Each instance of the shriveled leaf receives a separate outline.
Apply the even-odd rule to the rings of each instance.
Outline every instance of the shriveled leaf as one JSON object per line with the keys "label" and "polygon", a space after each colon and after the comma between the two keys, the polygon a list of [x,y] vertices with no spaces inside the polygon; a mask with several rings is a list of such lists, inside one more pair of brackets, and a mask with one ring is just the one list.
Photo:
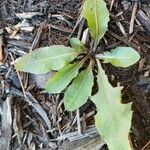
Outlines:
{"label": "shriveled leaf", "polygon": [[71,38],[70,41],[70,43],[71,47],[79,51],[80,52],[84,52],[84,48],[85,50],[84,46],[79,39],[75,38]]}
{"label": "shriveled leaf", "polygon": [[26,97],[25,99],[24,94],[15,88],[12,87],[11,89],[11,93],[14,95],[21,97],[22,97],[22,100],[28,103],[30,107],[31,105],[34,109],[44,121],[46,124],[49,130],[51,130],[51,124],[50,120],[47,115],[47,114],[43,108],[40,104],[33,96],[30,92],[25,92],[26,96]]}
{"label": "shriveled leaf", "polygon": [[140,58],[140,57],[139,53],[132,48],[130,47],[118,47],[114,49],[109,52],[106,52],[102,55],[97,56],[105,61],[103,62],[105,63],[109,63],[109,62],[113,65],[119,67],[128,67],[136,63]]}
{"label": "shriveled leaf", "polygon": [[90,64],[87,69],[86,69],[80,73],[79,74],[73,81],[73,82],[69,87],[64,96],[64,103],[66,110],[71,111],[73,111],[83,105],[91,95],[92,88],[93,84],[93,75],[91,67],[91,64]]}
{"label": "shriveled leaf", "polygon": [[109,19],[109,13],[105,3],[104,0],[86,0],[83,5],[83,15],[86,20],[87,20],[91,35],[98,44],[99,41],[104,35],[107,30]]}
{"label": "shriveled leaf", "polygon": [[83,61],[80,61],[82,62],[71,64],[70,64],[59,70],[46,84],[46,88],[47,92],[52,93],[59,93],[70,83],[72,79],[76,77],[78,73],[78,70],[82,67]]}
{"label": "shriveled leaf", "polygon": [[46,73],[52,70],[57,70],[63,67],[75,58],[79,53],[78,51],[72,48],[63,46],[64,45],[56,45],[48,47],[40,48],[34,51],[27,54],[21,58],[20,58],[16,64],[16,69],[20,71],[23,71],[38,74]]}
{"label": "shriveled leaf", "polygon": [[128,139],[128,134],[130,130],[132,113],[131,108],[131,104],[122,104],[120,103],[121,97],[121,91],[122,87],[117,87],[113,88],[110,84],[104,70],[103,70],[99,61],[97,61],[98,65],[98,74],[97,79],[99,90],[97,94],[90,98],[92,99],[92,100],[95,104],[97,108],[97,113],[95,117],[95,123],[98,131],[107,144],[110,150],[131,150],[131,148]]}
{"label": "shriveled leaf", "polygon": [[37,112],[44,121],[49,129],[51,130],[51,123],[49,117],[48,119],[48,114],[46,112],[40,104],[33,96],[30,92],[26,92],[26,94],[27,98],[25,99],[24,100],[31,106],[36,110],[34,111],[38,111]]}

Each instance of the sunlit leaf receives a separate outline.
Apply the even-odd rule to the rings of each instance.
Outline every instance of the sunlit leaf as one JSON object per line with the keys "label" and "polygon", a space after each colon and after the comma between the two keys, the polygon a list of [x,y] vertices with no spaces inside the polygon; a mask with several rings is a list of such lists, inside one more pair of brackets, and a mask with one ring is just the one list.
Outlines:
{"label": "sunlit leaf", "polygon": [[79,39],[75,38],[71,38],[70,41],[70,43],[71,47],[79,51],[80,52],[84,52],[85,47],[84,46]]}
{"label": "sunlit leaf", "polygon": [[72,48],[63,46],[64,45],[57,45],[48,47],[40,48],[23,56],[21,59],[20,57],[18,61],[16,64],[16,69],[20,71],[23,71],[38,74],[46,73],[50,71],[51,70],[57,70],[63,67],[75,58],[79,53],[78,51]]}
{"label": "sunlit leaf", "polygon": [[87,69],[86,69],[80,73],[79,74],[73,81],[71,85],[69,87],[64,96],[64,103],[66,110],[71,111],[73,111],[78,108],[82,106],[87,100],[91,95],[92,88],[93,84],[93,75],[91,67],[91,64],[90,64]]}
{"label": "sunlit leaf", "polygon": [[128,138],[128,134],[130,130],[132,113],[131,108],[131,104],[122,104],[120,103],[121,99],[121,91],[122,87],[117,87],[113,88],[110,84],[104,70],[103,70],[99,61],[97,61],[98,65],[98,73],[97,80],[99,89],[97,94],[95,95],[91,98],[92,100],[95,104],[97,108],[97,113],[95,117],[95,123],[98,131],[107,144],[110,150],[131,150],[131,149]]}
{"label": "sunlit leaf", "polygon": [[104,0],[85,0],[84,4],[83,5],[83,15],[86,19],[89,27],[90,28],[90,32],[95,41],[98,43],[101,38],[102,38],[107,30],[109,19],[109,13],[105,3]]}
{"label": "sunlit leaf", "polygon": [[64,67],[57,72],[46,84],[46,88],[47,92],[52,93],[59,93],[69,84],[71,80],[77,76],[78,72],[79,69],[81,68],[84,61],[80,61],[82,62],[71,64],[70,64]]}
{"label": "sunlit leaf", "polygon": [[114,49],[109,52],[105,52],[104,54],[97,55],[97,57],[103,59],[104,61],[104,63],[109,63],[109,62],[113,65],[119,67],[128,67],[136,63],[140,58],[140,57],[139,53],[132,48],[130,47],[118,47]]}

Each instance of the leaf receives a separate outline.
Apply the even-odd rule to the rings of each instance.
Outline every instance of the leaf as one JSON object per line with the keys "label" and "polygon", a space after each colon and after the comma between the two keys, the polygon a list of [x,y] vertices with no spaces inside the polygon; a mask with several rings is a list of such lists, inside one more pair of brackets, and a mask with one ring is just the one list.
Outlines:
{"label": "leaf", "polygon": [[139,53],[132,48],[130,47],[118,47],[114,49],[113,48],[110,52],[106,52],[102,55],[97,55],[99,59],[100,58],[104,60],[104,63],[109,63],[109,62],[113,65],[119,67],[128,67],[136,63],[140,58],[140,57]]}
{"label": "leaf", "polygon": [[71,85],[69,87],[64,96],[64,103],[66,110],[71,111],[73,111],[83,105],[91,95],[92,88],[93,84],[93,79],[94,79],[91,67],[91,64],[90,64],[87,69],[86,69],[80,73],[79,74],[73,81]]}
{"label": "leaf", "polygon": [[48,47],[40,48],[34,51],[27,54],[18,60],[17,64],[16,65],[16,69],[20,71],[23,71],[38,74],[46,73],[52,70],[57,70],[63,67],[74,59],[79,53],[78,51],[72,48],[63,46],[64,45],[56,45]]}
{"label": "leaf", "polygon": [[117,87],[113,88],[110,84],[104,70],[103,70],[99,61],[97,61],[98,65],[98,74],[97,79],[99,90],[97,94],[91,97],[92,100],[95,104],[97,108],[97,113],[95,117],[95,122],[97,129],[99,133],[108,145],[109,149],[112,150],[131,150],[130,145],[128,139],[128,134],[130,130],[132,113],[131,108],[131,104],[122,104],[120,103],[121,97],[121,91],[122,87]]}
{"label": "leaf", "polygon": [[83,9],[83,15],[86,20],[87,18],[88,26],[89,26],[91,35],[97,43],[98,44],[100,39],[102,38],[107,30],[109,19],[109,14],[108,10],[106,6],[106,3],[102,0],[87,0],[84,2]]}
{"label": "leaf", "polygon": [[78,73],[78,70],[81,68],[84,61],[80,61],[82,62],[71,64],[70,64],[67,66],[66,66],[58,71],[46,84],[46,88],[47,92],[52,93],[59,93],[70,83],[72,79],[76,77]]}
{"label": "leaf", "polygon": [[84,46],[79,39],[75,38],[71,38],[70,41],[70,43],[71,47],[79,51],[80,52],[84,52],[85,47]]}

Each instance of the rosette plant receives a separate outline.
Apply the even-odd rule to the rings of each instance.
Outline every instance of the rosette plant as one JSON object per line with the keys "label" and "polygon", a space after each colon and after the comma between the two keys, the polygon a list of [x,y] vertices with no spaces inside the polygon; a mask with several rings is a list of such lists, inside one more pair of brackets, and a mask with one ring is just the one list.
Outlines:
{"label": "rosette plant", "polygon": [[[140,56],[137,51],[130,47],[117,47],[115,48],[100,54],[95,53],[100,40],[102,39],[106,32],[108,28],[109,16],[109,12],[106,6],[106,3],[102,0],[84,0],[82,14],[85,19],[86,19],[90,32],[91,37],[94,42],[92,50],[88,50],[77,38],[71,38],[70,43],[71,47],[66,47],[62,45],[55,45],[47,47],[39,48],[29,53],[18,59],[15,67],[18,71],[22,71],[36,74],[40,74],[49,72],[52,70],[57,70],[53,77],[49,79],[45,86],[46,91],[52,94],[60,93],[63,91],[64,95],[63,99],[65,108],[68,111],[73,111],[77,109],[87,102],[87,99],[90,99],[95,105],[97,109],[97,112],[95,116],[95,123],[97,130],[101,136],[107,144],[110,150],[130,150],[131,148],[129,143],[128,136],[130,130],[132,114],[131,107],[131,103],[127,104],[121,104],[121,91],[123,87],[120,86],[114,87],[109,83],[108,78],[103,69],[101,63],[110,63],[114,66],[123,68],[128,67],[136,63],[140,58]],[[92,89],[94,85],[94,77],[96,77],[96,85],[98,90],[96,94],[92,95]]]}

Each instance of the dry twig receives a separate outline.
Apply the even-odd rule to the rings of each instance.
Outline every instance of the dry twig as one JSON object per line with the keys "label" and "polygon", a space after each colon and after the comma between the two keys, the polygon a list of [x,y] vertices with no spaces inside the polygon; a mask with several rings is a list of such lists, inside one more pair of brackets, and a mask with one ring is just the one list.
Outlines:
{"label": "dry twig", "polygon": [[133,32],[134,22],[137,10],[138,4],[139,3],[135,1],[134,4],[131,17],[129,29],[129,34],[131,34]]}

